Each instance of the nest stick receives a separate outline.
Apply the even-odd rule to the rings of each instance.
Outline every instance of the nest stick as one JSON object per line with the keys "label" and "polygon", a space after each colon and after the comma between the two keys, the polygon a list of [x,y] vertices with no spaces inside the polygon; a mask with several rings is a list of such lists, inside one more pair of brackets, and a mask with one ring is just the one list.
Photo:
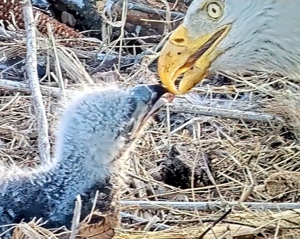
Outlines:
{"label": "nest stick", "polygon": [[214,225],[215,226],[228,216],[231,212],[232,210],[230,209],[222,215],[219,219],[215,221],[196,239],[203,239],[206,234],[213,229]]}
{"label": "nest stick", "polygon": [[72,223],[71,233],[69,239],[75,239],[78,232],[78,226],[80,222],[80,218],[82,206],[82,203],[80,195],[79,194],[76,198],[75,207],[73,216]]}
{"label": "nest stick", "polygon": [[[139,217],[133,215],[125,212],[120,212],[121,217],[124,218],[128,218],[132,220],[139,222],[137,223],[142,223],[142,224],[150,222],[149,221],[149,220]],[[169,226],[164,224],[158,223],[154,223],[150,226],[153,228],[160,230],[166,230],[172,228]]]}
{"label": "nest stick", "polygon": [[[31,92],[30,88],[27,84],[15,81],[14,81],[3,79],[0,78],[0,89],[2,89],[8,91],[16,91],[25,93],[30,94]],[[43,95],[51,95],[60,98],[62,95],[61,91],[59,88],[43,86],[40,86],[40,91],[41,91]],[[70,90],[66,91],[69,92],[73,92]]]}
{"label": "nest stick", "polygon": [[258,112],[244,111],[233,109],[225,109],[213,107],[200,106],[194,105],[180,104],[176,104],[174,103],[171,107],[172,112],[179,113],[188,113],[197,115],[201,115],[226,118],[233,119],[235,119],[249,121],[269,122],[274,121],[278,122],[282,122],[284,121],[280,118],[276,116],[270,114],[262,113]]}
{"label": "nest stick", "polygon": [[[242,119],[246,121],[250,121],[269,122],[271,121],[282,122],[282,119],[274,115],[270,114],[249,111],[245,111],[230,109],[223,109],[212,107],[205,107],[193,105],[186,105],[174,103],[170,107],[170,112],[181,113],[179,112],[192,113],[198,115],[202,115],[218,117],[234,119]],[[30,89],[27,84],[22,83],[14,81],[3,79],[0,78],[0,88],[5,90],[12,91],[17,91],[26,93],[30,93]],[[61,97],[63,92],[58,88],[44,86],[40,86],[40,91],[45,95],[52,95],[56,97]],[[185,126],[186,125],[182,125],[182,126],[176,129],[169,134],[173,134]],[[70,90],[65,90],[66,93],[73,92]],[[193,121],[197,119],[194,117]]]}
{"label": "nest stick", "polygon": [[259,202],[225,202],[183,202],[161,201],[121,201],[121,205],[128,207],[128,206],[137,207],[148,210],[149,209],[153,209],[153,210],[173,208],[181,210],[194,210],[209,211],[213,211],[220,210],[220,208],[231,207],[239,208],[243,209],[244,207],[248,207],[253,210],[260,210],[265,211],[270,210],[274,211],[289,210],[293,210],[297,209],[300,210],[300,203],[281,203]]}
{"label": "nest stick", "polygon": [[139,11],[150,14],[157,14],[157,13],[162,15],[163,16],[169,15],[170,17],[175,18],[184,18],[185,14],[183,13],[173,11],[167,12],[167,11],[162,9],[158,9],[148,6],[144,4],[136,3],[134,4],[130,2],[128,6],[130,10],[134,10]]}
{"label": "nest stick", "polygon": [[36,36],[36,32],[31,2],[29,0],[25,0],[22,4],[23,4],[23,9],[25,26],[26,34],[27,52],[26,61],[26,70],[32,97],[32,100],[35,111],[37,117],[37,121],[39,134],[38,143],[39,141],[39,150],[40,158],[42,162],[50,162],[50,145],[48,135],[48,125],[46,116],[45,109],[42,99],[39,82],[37,70],[37,55]]}

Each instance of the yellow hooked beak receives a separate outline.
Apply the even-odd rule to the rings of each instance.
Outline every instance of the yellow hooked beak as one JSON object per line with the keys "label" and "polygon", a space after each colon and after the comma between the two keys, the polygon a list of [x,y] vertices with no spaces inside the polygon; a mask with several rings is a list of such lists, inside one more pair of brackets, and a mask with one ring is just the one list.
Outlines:
{"label": "yellow hooked beak", "polygon": [[[160,54],[158,61],[158,72],[163,84],[168,90],[174,94],[182,94],[186,93],[209,74],[208,69],[213,61],[222,53],[216,50],[216,47],[219,43],[228,33],[230,29],[230,25],[225,25],[213,33],[205,35],[195,39],[191,39],[188,35],[188,31],[187,28],[181,25],[172,33],[168,41],[164,46]],[[177,89],[175,84],[176,80],[181,74],[184,74]]]}

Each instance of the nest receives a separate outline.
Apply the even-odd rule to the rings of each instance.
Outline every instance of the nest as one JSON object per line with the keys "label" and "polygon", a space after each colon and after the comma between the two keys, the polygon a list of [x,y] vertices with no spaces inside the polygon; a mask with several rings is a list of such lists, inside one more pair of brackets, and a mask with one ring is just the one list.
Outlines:
{"label": "nest", "polygon": [[[151,124],[138,141],[127,162],[129,170],[127,186],[122,189],[122,200],[134,200],[186,202],[186,208],[181,210],[170,207],[157,209],[139,208],[128,206],[121,206],[122,225],[112,231],[109,217],[82,224],[78,232],[86,238],[111,238],[114,233],[116,238],[256,238],[277,238],[288,239],[297,238],[300,233],[299,210],[267,210],[238,207],[231,208],[221,207],[217,210],[191,210],[190,202],[238,202],[261,203],[262,207],[269,202],[296,203],[300,201],[300,150],[299,143],[300,127],[298,86],[291,81],[279,76],[258,73],[254,75],[244,76],[219,75],[201,83],[188,94],[177,98],[173,103],[157,114]],[[57,40],[51,43],[43,36],[38,36],[37,40],[39,65],[42,70],[40,83],[49,129],[49,138],[52,149],[55,143],[54,135],[56,123],[59,117],[58,111],[61,107],[63,97],[76,90],[82,90],[86,87],[99,87],[112,84],[129,87],[141,83],[156,83],[158,78],[153,62],[157,55],[154,51],[152,55],[145,56],[134,65],[131,59],[141,59],[136,55],[128,53],[128,49],[116,48],[116,42],[108,43],[99,50],[95,40],[90,40],[90,46],[97,50],[92,51],[81,44],[76,47],[63,45]],[[29,94],[30,90],[23,79],[26,45],[24,29],[6,31],[2,30],[0,48],[6,61],[2,61],[0,87],[0,155],[2,164],[34,167],[39,164],[38,123]],[[13,239],[26,238],[60,238],[69,237],[70,231],[60,236],[54,231],[43,229],[43,225],[38,221],[16,225]]]}

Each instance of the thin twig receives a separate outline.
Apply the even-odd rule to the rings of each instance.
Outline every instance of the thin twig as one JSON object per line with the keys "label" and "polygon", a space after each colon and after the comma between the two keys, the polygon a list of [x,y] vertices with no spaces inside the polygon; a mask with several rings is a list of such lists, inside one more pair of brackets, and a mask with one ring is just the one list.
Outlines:
{"label": "thin twig", "polygon": [[121,18],[122,26],[120,28],[120,33],[119,40],[120,38],[119,47],[120,47],[119,49],[118,66],[118,71],[120,71],[121,63],[122,48],[123,44],[123,39],[125,35],[125,25],[127,16],[128,0],[124,0],[123,3],[122,10],[122,14]]}
{"label": "thin twig", "polygon": [[250,185],[246,187],[241,196],[239,201],[242,202],[246,201],[250,196],[253,192],[255,183],[253,177],[249,168],[250,167],[246,167],[246,170],[251,183]]}
{"label": "thin twig", "polygon": [[80,195],[79,194],[76,198],[75,207],[73,216],[72,223],[71,233],[69,239],[75,239],[78,231],[78,226],[80,221],[80,217],[81,213],[82,203]]}
{"label": "thin twig", "polygon": [[166,21],[164,25],[164,31],[162,35],[166,35],[172,30],[171,27],[171,21],[170,6],[168,2],[169,1],[164,0],[160,0],[165,4],[166,10],[166,17],[165,15]]}
{"label": "thin twig", "polygon": [[97,205],[97,202],[99,194],[99,190],[97,190],[95,195],[92,208],[89,216],[88,217],[87,223],[90,223],[92,219],[93,213],[94,212]]}
{"label": "thin twig", "polygon": [[205,168],[203,169],[205,170],[208,177],[213,184],[215,186],[221,200],[225,202],[226,201],[223,196],[211,172],[208,164],[209,158],[208,160],[208,155],[205,153],[203,152],[201,153],[203,162]]}
{"label": "thin twig", "polygon": [[159,221],[159,219],[156,215],[153,215],[152,219],[151,217],[151,221],[150,219],[144,228],[143,231],[149,231],[153,226],[155,224]]}
{"label": "thin twig", "polygon": [[40,157],[42,162],[46,163],[50,162],[50,145],[48,135],[48,125],[45,110],[42,99],[42,95],[40,89],[37,70],[37,57],[36,36],[36,32],[33,13],[32,8],[31,1],[28,0],[23,2],[23,8],[25,27],[26,33],[27,49],[26,70],[30,88],[31,89],[32,99],[33,104],[37,118],[37,120],[39,135],[38,139],[39,141],[39,151]]}
{"label": "thin twig", "polygon": [[58,80],[58,83],[60,87],[64,101],[66,98],[65,91],[65,87],[63,79],[62,72],[61,68],[57,51],[57,49],[51,26],[51,24],[49,23],[47,23],[47,28],[49,33],[49,37],[51,40],[52,45],[53,49],[53,53],[55,61],[55,67]]}
{"label": "thin twig", "polygon": [[22,38],[21,34],[17,34],[16,32],[11,31],[4,28],[3,22],[0,22],[0,39],[1,41],[8,40],[13,40],[11,39],[17,40],[21,40]]}
{"label": "thin twig", "polygon": [[167,12],[166,10],[158,9],[142,4],[136,3],[129,3],[128,5],[128,9],[130,10],[134,10],[139,11],[150,14],[159,14],[163,16],[170,15],[171,18],[184,18],[185,14],[178,12]]}
{"label": "thin twig", "polygon": [[155,201],[121,201],[121,206],[135,206],[144,209],[152,209],[156,210],[166,208],[175,208],[181,210],[193,210],[210,211],[214,211],[218,210],[227,206],[232,207],[241,208],[248,207],[253,210],[260,210],[264,211],[269,210],[275,211],[282,210],[296,210],[294,209],[300,210],[300,203],[273,203],[265,202],[267,203],[261,202],[263,203],[255,202],[242,202],[244,203],[236,202],[187,202]]}
{"label": "thin twig", "polygon": [[224,213],[219,219],[215,221],[202,233],[201,234],[198,238],[199,239],[203,239],[206,234],[215,226],[224,219],[231,213],[232,209],[230,209]]}
{"label": "thin twig", "polygon": [[[124,218],[128,218],[132,220],[137,221],[139,223],[148,223],[149,221],[149,220],[135,216],[131,214],[123,212],[120,212],[121,217]],[[159,223],[156,223],[152,224],[152,226],[153,228],[163,230],[170,229],[170,226],[163,224]]]}

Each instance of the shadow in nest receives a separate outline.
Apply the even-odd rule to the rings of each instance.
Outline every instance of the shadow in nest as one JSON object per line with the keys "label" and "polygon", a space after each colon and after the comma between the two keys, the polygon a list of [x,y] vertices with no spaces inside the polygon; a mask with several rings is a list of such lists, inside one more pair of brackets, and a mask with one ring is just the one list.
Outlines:
{"label": "shadow in nest", "polygon": [[[197,161],[196,165],[194,169],[186,163],[181,158],[181,154],[176,147],[173,145],[167,157],[157,165],[157,167],[151,170],[150,174],[155,180],[160,181],[168,185],[179,188],[184,189],[195,187],[199,185],[207,186],[212,184],[208,178],[207,171],[203,163],[203,158],[195,158]],[[207,164],[211,173],[211,161],[209,158]]]}

